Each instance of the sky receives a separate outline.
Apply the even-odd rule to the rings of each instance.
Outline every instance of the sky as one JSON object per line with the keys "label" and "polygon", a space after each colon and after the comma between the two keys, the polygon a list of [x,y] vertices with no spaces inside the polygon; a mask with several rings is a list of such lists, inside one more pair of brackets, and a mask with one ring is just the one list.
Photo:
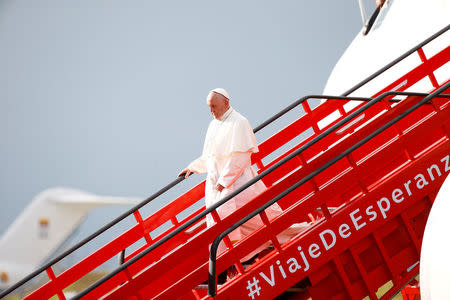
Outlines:
{"label": "sky", "polygon": [[[205,132],[211,117],[205,103],[208,92],[215,87],[224,87],[231,96],[231,105],[249,119],[254,127],[302,96],[321,93],[334,66],[362,26],[357,0],[337,1],[304,1],[300,0],[270,1],[206,1],[120,1],[0,0],[0,235],[39,192],[48,188],[62,186],[80,189],[94,194],[145,198],[176,178],[177,173],[201,153]],[[110,207],[93,209],[77,234],[78,241],[131,207]],[[152,209],[171,200],[163,199]]]}

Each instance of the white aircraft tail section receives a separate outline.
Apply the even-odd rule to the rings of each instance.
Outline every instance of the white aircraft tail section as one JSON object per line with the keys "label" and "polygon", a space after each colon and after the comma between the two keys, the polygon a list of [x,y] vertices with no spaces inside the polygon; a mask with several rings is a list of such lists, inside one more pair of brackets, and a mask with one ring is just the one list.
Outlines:
{"label": "white aircraft tail section", "polygon": [[102,206],[116,204],[134,205],[143,199],[118,197],[100,196],[74,189],[66,188],[53,188],[44,191],[37,195],[12,224],[0,239],[0,289],[4,289],[18,281],[39,267],[78,227],[91,209]]}

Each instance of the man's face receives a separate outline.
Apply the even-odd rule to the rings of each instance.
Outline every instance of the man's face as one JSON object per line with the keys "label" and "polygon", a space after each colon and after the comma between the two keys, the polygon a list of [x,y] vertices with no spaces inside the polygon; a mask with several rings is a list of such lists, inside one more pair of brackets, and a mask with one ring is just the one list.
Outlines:
{"label": "man's face", "polygon": [[224,113],[228,110],[229,106],[229,101],[223,96],[214,92],[213,92],[208,95],[207,100],[207,105],[209,106],[211,114],[215,117],[213,118],[220,120]]}

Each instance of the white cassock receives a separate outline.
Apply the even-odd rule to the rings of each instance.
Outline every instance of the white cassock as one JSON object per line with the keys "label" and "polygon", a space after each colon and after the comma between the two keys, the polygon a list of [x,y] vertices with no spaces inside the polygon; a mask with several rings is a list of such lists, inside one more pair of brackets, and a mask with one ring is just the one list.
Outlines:
{"label": "white cassock", "polygon": [[[251,154],[259,151],[253,131],[247,119],[230,107],[225,113],[221,120],[213,119],[208,128],[205,140],[202,156],[189,164],[188,169],[197,173],[207,173],[205,192],[205,200],[207,208],[229,195],[257,175],[251,164]],[[263,181],[258,181],[219,207],[217,211],[221,220],[241,207],[266,189]],[[229,236],[233,244],[263,225],[260,217],[256,216],[232,232]],[[308,224],[304,223],[299,226],[292,226],[277,236],[280,242],[284,243],[303,229]],[[276,203],[265,210],[269,220],[283,212]],[[244,258],[248,258],[259,252],[270,244],[269,241]],[[216,223],[208,213],[206,220],[208,228]],[[220,193],[216,188],[217,184],[221,184],[224,188]],[[224,251],[223,242],[219,248],[219,252]]]}

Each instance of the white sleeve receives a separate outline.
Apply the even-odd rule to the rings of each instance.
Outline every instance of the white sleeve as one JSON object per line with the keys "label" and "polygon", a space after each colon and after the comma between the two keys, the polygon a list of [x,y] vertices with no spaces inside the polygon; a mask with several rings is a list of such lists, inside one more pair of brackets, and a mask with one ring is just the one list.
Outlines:
{"label": "white sleeve", "polygon": [[219,184],[228,189],[242,174],[245,168],[250,165],[251,161],[251,151],[247,152],[232,152],[231,157],[223,169],[217,182]]}
{"label": "white sleeve", "polygon": [[196,173],[203,174],[201,173],[206,173],[206,161],[203,155],[190,163],[187,168],[193,172]]}

